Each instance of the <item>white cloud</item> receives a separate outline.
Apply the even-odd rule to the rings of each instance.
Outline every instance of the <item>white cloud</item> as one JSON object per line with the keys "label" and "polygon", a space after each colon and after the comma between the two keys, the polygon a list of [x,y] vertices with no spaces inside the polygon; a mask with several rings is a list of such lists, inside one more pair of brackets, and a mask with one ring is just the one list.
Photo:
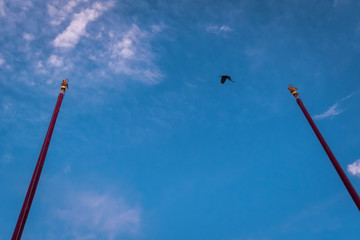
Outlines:
{"label": "white cloud", "polygon": [[344,111],[343,109],[340,109],[340,104],[346,100],[352,97],[353,95],[353,93],[341,99],[336,103],[332,106],[326,111],[324,113],[317,115],[316,114],[313,118],[318,120],[326,118],[331,117],[338,115]]}
{"label": "white cloud", "polygon": [[164,24],[155,24],[151,26],[151,31],[154,33],[158,33],[163,31],[167,26]]}
{"label": "white cloud", "polygon": [[5,153],[2,157],[1,162],[7,164],[5,163],[10,163],[11,162],[13,158],[11,154],[9,153]]}
{"label": "white cloud", "polygon": [[220,31],[230,31],[233,30],[229,27],[225,25],[223,25],[220,27]]}
{"label": "white cloud", "polygon": [[[30,41],[41,41],[34,32],[28,31],[22,31],[20,37],[26,43],[28,59],[32,60],[31,65],[35,73],[41,75],[44,83],[51,83],[46,80],[54,76],[70,75],[74,76],[73,71],[76,65],[77,72],[81,72],[90,65],[96,65],[96,68],[86,69],[87,76],[88,81],[84,81],[78,84],[85,86],[91,86],[90,80],[98,79],[99,76],[108,79],[106,84],[113,85],[117,85],[123,81],[130,80],[139,81],[148,84],[158,84],[165,76],[156,63],[157,54],[152,47],[152,40],[161,34],[168,27],[163,23],[150,21],[141,28],[134,24],[128,24],[128,19],[124,19],[119,16],[116,21],[112,20],[103,22],[102,19],[109,12],[117,2],[110,0],[103,1],[67,0],[53,0],[48,2],[47,8],[49,21],[62,20],[58,27],[52,26],[55,33],[50,41],[54,51],[44,52],[42,46],[38,44],[29,45]],[[68,51],[73,50],[83,42],[83,40],[89,40],[88,44],[96,45],[96,47],[91,47],[77,51]],[[0,63],[8,66],[8,58]],[[93,24],[99,26],[93,29]]]}
{"label": "white cloud", "polygon": [[197,86],[188,82],[185,82],[185,85],[190,88],[196,89],[197,87]]}
{"label": "white cloud", "polygon": [[116,51],[117,49],[118,51],[117,55],[118,54],[124,58],[132,58],[130,57],[134,56],[134,52],[133,48],[134,48],[133,44],[133,40],[132,40],[129,38],[124,38],[123,40],[117,43],[117,48],[113,49]]}
{"label": "white cloud", "polygon": [[213,33],[218,34],[226,32],[229,32],[233,30],[228,26],[226,25],[209,25],[206,27],[206,31]]}
{"label": "white cloud", "polygon": [[86,27],[88,23],[93,21],[103,14],[102,13],[108,9],[111,3],[105,3],[95,2],[91,8],[86,9],[79,13],[74,15],[74,17],[69,26],[60,34],[54,39],[53,43],[55,47],[68,48],[73,48],[79,41],[81,36],[86,35]]}
{"label": "white cloud", "polygon": [[60,67],[63,66],[63,58],[59,57],[55,55],[51,55],[48,60],[48,63],[52,66],[56,67]]}
{"label": "white cloud", "polygon": [[6,16],[5,9],[5,5],[4,0],[0,0],[0,16],[5,17]]}
{"label": "white cloud", "polygon": [[338,0],[334,0],[333,2],[333,6],[334,8],[337,7],[338,3]]}
{"label": "white cloud", "polygon": [[43,74],[47,74],[48,72],[45,67],[42,61],[37,61],[35,64],[35,69],[37,73]]}
{"label": "white cloud", "polygon": [[314,116],[314,119],[320,119],[318,120],[322,119],[338,115],[342,112],[344,111],[340,109],[339,108],[339,104],[337,103],[332,106],[325,112],[321,114],[317,115]]}
{"label": "white cloud", "polygon": [[71,167],[68,163],[63,170],[64,173],[66,174],[70,172],[71,168]]}
{"label": "white cloud", "polygon": [[115,37],[113,32],[109,33],[111,38],[113,39],[113,43],[109,47],[111,59],[109,66],[116,72],[125,74],[133,77],[133,78],[148,84],[155,84],[159,82],[163,77],[163,75],[157,66],[153,62],[153,55],[151,51],[149,42],[151,38],[147,32],[141,30],[137,25],[133,24],[131,28],[120,37],[120,39]]}
{"label": "white cloud", "polygon": [[81,193],[72,194],[70,204],[66,208],[57,210],[57,216],[65,225],[69,232],[63,234],[68,235],[72,235],[72,238],[83,239],[87,236],[92,236],[91,239],[113,239],[122,234],[136,234],[139,230],[141,220],[140,211],[137,207],[129,207],[125,202],[123,198],[93,193]]}
{"label": "white cloud", "polygon": [[35,39],[35,38],[32,34],[24,33],[23,36],[24,39],[28,41],[31,41]]}
{"label": "white cloud", "polygon": [[0,55],[0,66],[1,66],[5,63],[5,59],[3,59]]}
{"label": "white cloud", "polygon": [[[16,98],[5,97],[5,98],[0,99],[1,104],[0,107],[0,128],[5,127],[10,124],[12,124],[18,120],[18,119],[22,119],[27,122],[32,124],[42,122],[48,120],[48,114],[44,113],[42,104],[35,108],[29,108],[25,102],[18,101]],[[29,80],[26,87],[33,86],[34,82]],[[20,123],[18,124],[28,124],[24,122]]]}
{"label": "white cloud", "polygon": [[0,111],[1,115],[5,118],[3,120],[9,121],[13,120],[14,115],[16,112],[15,107],[13,101],[10,101],[8,100],[3,102],[1,108],[0,106]]}
{"label": "white cloud", "polygon": [[50,24],[55,25],[60,25],[67,17],[70,13],[72,13],[75,7],[82,2],[88,2],[88,0],[71,0],[70,2],[69,0],[65,6],[63,5],[64,1],[60,1],[50,4],[47,5],[48,10],[48,14],[52,17],[52,20],[50,22]]}
{"label": "white cloud", "polygon": [[347,167],[348,173],[349,171],[352,175],[360,177],[360,159],[357,160],[353,163],[348,165]]}
{"label": "white cloud", "polygon": [[121,40],[116,42],[111,48],[112,57],[117,58],[119,57],[124,58],[130,59],[131,58],[140,58],[140,56],[135,56],[135,52],[141,51],[140,50],[140,43],[141,39],[145,37],[146,34],[141,31],[137,25],[133,24],[131,28],[124,34]]}

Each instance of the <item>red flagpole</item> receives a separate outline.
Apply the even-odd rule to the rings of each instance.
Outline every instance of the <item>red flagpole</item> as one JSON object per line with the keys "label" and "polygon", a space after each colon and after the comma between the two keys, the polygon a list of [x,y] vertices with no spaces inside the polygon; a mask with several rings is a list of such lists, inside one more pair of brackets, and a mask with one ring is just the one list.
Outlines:
{"label": "red flagpole", "polygon": [[343,170],[332,152],[330,148],[321,134],[307,110],[304,105],[302,101],[298,96],[297,89],[291,86],[290,85],[289,89],[295,98],[302,111],[309,123],[325,151],[334,167],[346,188],[353,200],[359,211],[360,211],[360,199],[358,194]]}
{"label": "red flagpole", "polygon": [[40,177],[50,142],[57,118],[66,89],[62,85],[61,92],[58,96],[54,111],[50,122],[48,130],[46,134],[44,142],[41,150],[39,156],[32,178],[28,188],[26,196],[20,213],[11,240],[20,240],[22,235],[25,224],[30,210],[31,206],[36,190]]}

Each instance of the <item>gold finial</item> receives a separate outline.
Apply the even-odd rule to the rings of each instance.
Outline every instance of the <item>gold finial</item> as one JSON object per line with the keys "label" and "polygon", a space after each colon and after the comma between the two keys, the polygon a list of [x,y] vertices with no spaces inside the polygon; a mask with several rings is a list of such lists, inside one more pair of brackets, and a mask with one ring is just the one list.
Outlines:
{"label": "gold finial", "polygon": [[298,98],[299,95],[297,91],[295,90],[299,90],[297,88],[292,86],[292,83],[291,85],[290,83],[288,88],[292,95],[296,98]]}
{"label": "gold finial", "polygon": [[61,88],[61,92],[64,93],[65,93],[65,92],[68,88],[69,87],[68,84],[69,80],[67,79],[63,79],[62,81]]}

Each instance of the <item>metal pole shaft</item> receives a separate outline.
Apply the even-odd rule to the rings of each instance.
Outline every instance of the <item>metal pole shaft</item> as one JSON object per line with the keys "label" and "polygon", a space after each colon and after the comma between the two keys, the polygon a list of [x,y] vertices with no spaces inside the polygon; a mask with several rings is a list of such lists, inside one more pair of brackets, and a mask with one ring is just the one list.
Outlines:
{"label": "metal pole shaft", "polygon": [[63,93],[60,93],[57,100],[55,107],[44,142],[41,150],[39,156],[32,178],[28,188],[26,196],[15,228],[12,236],[12,240],[20,240],[22,235],[25,224],[30,210],[31,206],[36,190],[40,177],[45,160],[46,155],[47,153],[51,138],[57,118],[61,105],[64,95]]}
{"label": "metal pole shaft", "polygon": [[323,137],[305,107],[300,98],[297,98],[296,100],[301,109],[309,123],[316,135],[324,149],[330,160],[337,172],[344,184],[346,188],[351,196],[359,211],[360,211],[360,199],[358,194],[343,170]]}

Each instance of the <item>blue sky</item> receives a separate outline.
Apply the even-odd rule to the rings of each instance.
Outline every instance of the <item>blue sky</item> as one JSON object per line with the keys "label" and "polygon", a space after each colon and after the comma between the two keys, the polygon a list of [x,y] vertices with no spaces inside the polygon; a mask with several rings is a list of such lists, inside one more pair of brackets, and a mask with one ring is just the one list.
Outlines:
{"label": "blue sky", "polygon": [[[70,0],[42,1],[0,0],[0,88],[0,106],[0,240],[10,239],[51,117],[62,78],[70,78],[70,88],[64,98],[41,178],[23,235],[23,239],[114,239],[175,240],[209,239],[220,240],[317,239],[355,239],[359,232],[359,213],[287,87],[290,82],[298,88],[304,103],[356,189],[360,191],[359,117],[360,85],[360,2],[354,0],[230,1],[144,1],[132,0],[114,1]],[[227,73],[237,82],[220,85],[218,77]]]}

